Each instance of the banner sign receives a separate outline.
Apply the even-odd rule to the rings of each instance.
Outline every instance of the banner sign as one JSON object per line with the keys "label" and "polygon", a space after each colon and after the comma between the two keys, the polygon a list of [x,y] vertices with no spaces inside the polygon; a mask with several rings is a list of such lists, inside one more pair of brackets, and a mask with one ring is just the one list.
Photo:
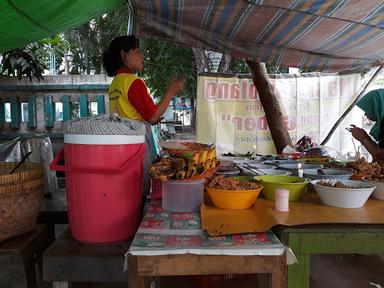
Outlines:
{"label": "banner sign", "polygon": [[[265,115],[269,111],[264,111],[259,99],[259,96],[251,78],[235,77],[216,77],[199,75],[198,80],[197,103],[197,141],[203,143],[215,143],[219,153],[240,153],[253,152],[264,155],[276,153]],[[284,125],[289,133],[293,143],[305,135],[311,137],[317,144],[323,139],[340,116],[352,102],[361,84],[360,74],[339,75],[333,74],[310,73],[301,75],[283,74],[275,74],[270,80],[274,91],[279,101],[284,117]],[[345,142],[351,142],[349,133],[341,126],[335,133],[328,145],[338,150],[349,147],[352,143],[345,146]],[[355,110],[344,121],[348,127],[350,123],[361,126],[362,112]]]}

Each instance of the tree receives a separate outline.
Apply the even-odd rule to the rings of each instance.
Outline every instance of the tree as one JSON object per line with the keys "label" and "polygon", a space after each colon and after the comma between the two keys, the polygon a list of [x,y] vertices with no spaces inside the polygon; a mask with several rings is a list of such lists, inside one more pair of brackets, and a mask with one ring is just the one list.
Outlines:
{"label": "tree", "polygon": [[118,36],[126,34],[128,15],[127,9],[118,9],[91,21],[68,31],[64,32],[64,37],[70,44],[70,48],[74,57],[70,74],[90,74],[93,68],[96,74],[104,73],[102,62],[102,54],[107,48],[112,39]]}
{"label": "tree", "polygon": [[142,75],[154,96],[157,98],[162,97],[165,93],[168,87],[168,83],[172,77],[183,77],[186,79],[184,93],[179,96],[191,98],[196,94],[196,69],[192,49],[179,47],[170,43],[147,39],[142,39],[140,45],[145,57],[145,63]]}

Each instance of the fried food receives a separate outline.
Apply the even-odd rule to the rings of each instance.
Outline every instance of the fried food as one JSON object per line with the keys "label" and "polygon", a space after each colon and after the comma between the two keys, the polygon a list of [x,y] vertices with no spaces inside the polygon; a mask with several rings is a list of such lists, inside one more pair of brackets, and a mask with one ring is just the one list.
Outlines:
{"label": "fried food", "polygon": [[377,162],[373,162],[369,163],[364,160],[360,160],[358,161],[348,162],[346,166],[347,169],[352,169],[353,173],[363,177],[377,178],[380,177],[381,173],[381,165]]}
{"label": "fried food", "polygon": [[339,188],[354,188],[351,186],[347,185],[340,181],[335,181],[337,182],[322,180],[317,183],[317,184],[323,186]]}
{"label": "fried food", "polygon": [[[216,168],[217,164],[216,153],[215,147],[211,147],[202,143],[201,150],[185,151],[183,153],[175,154],[171,154],[171,157],[163,157],[156,163],[151,166],[149,172],[152,177],[159,180],[164,181],[173,179],[180,180],[188,179],[202,174],[205,172]],[[192,146],[195,148],[198,146]]]}
{"label": "fried food", "polygon": [[216,189],[227,190],[253,190],[257,189],[261,187],[261,185],[255,182],[249,181],[242,181],[234,177],[227,177],[227,178],[223,175],[218,175],[220,176],[215,176],[209,179],[208,186],[208,187]]}

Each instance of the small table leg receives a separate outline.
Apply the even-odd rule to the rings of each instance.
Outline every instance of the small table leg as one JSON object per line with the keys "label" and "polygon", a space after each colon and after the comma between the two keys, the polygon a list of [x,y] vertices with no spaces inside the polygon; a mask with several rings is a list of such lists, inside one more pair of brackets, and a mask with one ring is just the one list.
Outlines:
{"label": "small table leg", "polygon": [[132,255],[128,255],[128,264],[127,268],[128,272],[128,287],[131,288],[144,288],[145,286],[145,281],[144,277],[139,275],[138,273],[137,264],[137,257]]}
{"label": "small table leg", "polygon": [[279,262],[279,269],[275,270],[277,271],[271,273],[271,287],[274,288],[286,288],[287,286],[287,274],[286,257],[286,253],[285,253],[280,257]]}
{"label": "small table leg", "polygon": [[293,264],[288,267],[288,288],[308,288],[309,286],[309,275],[310,259],[310,255],[298,255],[295,253],[299,263],[297,263]]}
{"label": "small table leg", "polygon": [[288,288],[309,288],[310,258],[310,254],[301,254],[301,235],[296,233],[288,234],[289,242],[289,246],[292,250],[296,257],[299,262],[288,266]]}

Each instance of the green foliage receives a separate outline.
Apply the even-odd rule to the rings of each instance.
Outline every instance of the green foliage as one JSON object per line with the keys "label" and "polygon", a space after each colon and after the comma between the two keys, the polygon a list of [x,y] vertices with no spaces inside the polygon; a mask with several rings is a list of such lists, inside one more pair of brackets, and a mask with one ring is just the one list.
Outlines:
{"label": "green foliage", "polygon": [[145,80],[152,93],[154,94],[155,98],[161,98],[167,90],[169,81],[174,77],[185,77],[185,85],[184,94],[180,97],[195,97],[196,91],[196,79],[197,75],[195,65],[195,61],[192,49],[179,47],[170,43],[148,39],[140,39],[140,48],[143,52],[145,56],[145,64],[141,75]]}
{"label": "green foliage", "polygon": [[46,66],[39,60],[44,57],[41,54],[41,46],[37,43],[32,43],[21,49],[15,49],[7,52],[2,55],[1,70],[1,74],[9,76],[17,76],[19,80],[24,76],[28,76],[31,81],[34,76],[38,79],[42,79],[42,75]]}
{"label": "green foliage", "polygon": [[272,65],[266,64],[267,73],[270,74],[277,74],[288,73],[289,68],[287,67],[274,66]]}
{"label": "green foliage", "polygon": [[250,74],[250,71],[248,66],[244,59],[237,58],[233,58],[230,65],[229,70],[228,72],[234,74]]}
{"label": "green foliage", "polygon": [[[249,74],[251,73],[247,64],[244,59],[234,58],[231,62],[229,69],[229,73],[238,74],[245,74],[243,73]],[[275,66],[267,64],[266,65],[267,73],[270,74],[277,74],[288,73],[288,68],[286,67]]]}

